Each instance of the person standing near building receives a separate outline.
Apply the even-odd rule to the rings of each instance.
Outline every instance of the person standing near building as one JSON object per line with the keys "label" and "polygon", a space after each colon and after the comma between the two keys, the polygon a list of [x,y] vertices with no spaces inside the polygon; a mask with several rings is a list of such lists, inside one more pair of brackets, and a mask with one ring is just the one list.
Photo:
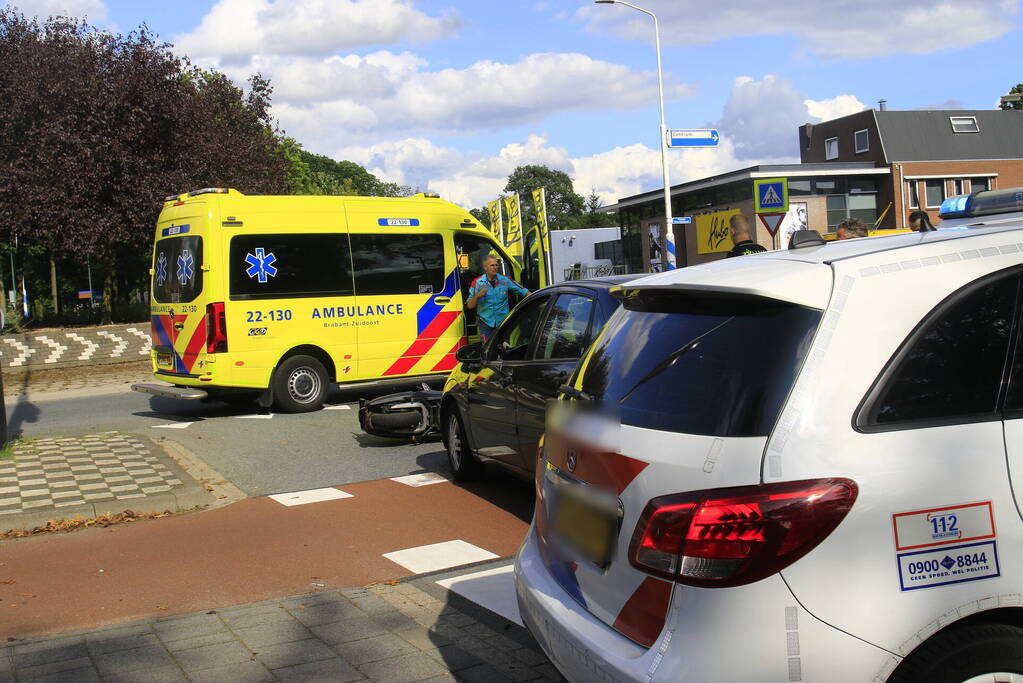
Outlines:
{"label": "person standing near building", "polygon": [[512,291],[526,297],[530,291],[498,272],[498,260],[493,256],[487,256],[483,262],[484,274],[473,280],[469,290],[469,297],[466,302],[468,309],[477,309],[477,318],[478,326],[483,342],[487,341],[501,322],[509,313],[509,296]]}
{"label": "person standing near building", "polygon": [[764,247],[756,243],[752,238],[751,232],[748,220],[743,214],[737,213],[729,218],[729,223],[730,235],[734,245],[732,249],[728,252],[727,257],[733,257],[758,253],[766,251]]}

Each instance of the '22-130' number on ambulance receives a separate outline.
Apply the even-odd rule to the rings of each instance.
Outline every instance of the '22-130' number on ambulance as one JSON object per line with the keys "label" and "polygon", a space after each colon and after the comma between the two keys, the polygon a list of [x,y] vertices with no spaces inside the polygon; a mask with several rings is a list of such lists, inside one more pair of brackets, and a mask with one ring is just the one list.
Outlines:
{"label": "'22-130' number on ambulance", "polygon": [[265,321],[286,321],[292,319],[292,310],[284,309],[286,310],[254,311],[247,311],[247,322],[252,323],[257,323]]}

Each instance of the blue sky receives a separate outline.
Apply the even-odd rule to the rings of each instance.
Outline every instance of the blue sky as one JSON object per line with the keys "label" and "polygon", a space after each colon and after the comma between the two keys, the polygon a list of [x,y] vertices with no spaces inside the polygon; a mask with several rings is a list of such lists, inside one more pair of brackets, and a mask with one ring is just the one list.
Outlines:
{"label": "blue sky", "polygon": [[[242,84],[252,72],[268,76],[275,88],[273,113],[282,127],[310,151],[363,164],[382,179],[436,192],[468,208],[497,197],[515,166],[537,162],[568,172],[581,195],[595,190],[608,205],[625,196],[661,187],[655,57],[651,18],[625,6],[566,0],[503,2],[479,0],[180,0],[174,4],[116,0],[5,0],[29,15],[67,14],[84,18],[97,27],[124,33],[143,23],[195,63],[220,69]],[[1023,75],[1020,0],[792,0],[758,4],[745,0],[639,0],[634,2],[656,13],[660,23],[668,128],[718,127],[723,137],[719,149],[671,151],[671,181],[675,183],[762,163],[797,162],[797,125],[854,113],[886,99],[889,109],[990,109]]]}

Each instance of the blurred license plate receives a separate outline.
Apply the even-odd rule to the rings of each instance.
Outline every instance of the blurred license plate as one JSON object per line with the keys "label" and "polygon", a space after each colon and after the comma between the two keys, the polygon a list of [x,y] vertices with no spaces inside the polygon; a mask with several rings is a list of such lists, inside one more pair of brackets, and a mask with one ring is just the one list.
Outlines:
{"label": "blurred license plate", "polygon": [[173,368],[173,357],[171,353],[158,352],[157,357],[157,365],[160,367],[164,367]]}
{"label": "blurred license plate", "polygon": [[617,522],[609,510],[604,510],[581,496],[568,494],[560,496],[553,520],[554,529],[560,536],[588,559],[603,568],[610,563],[612,549],[616,534]]}

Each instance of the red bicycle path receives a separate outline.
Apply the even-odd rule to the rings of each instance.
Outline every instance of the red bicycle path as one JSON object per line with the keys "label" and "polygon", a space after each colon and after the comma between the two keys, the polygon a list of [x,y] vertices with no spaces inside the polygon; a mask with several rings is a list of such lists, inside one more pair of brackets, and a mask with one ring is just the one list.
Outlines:
{"label": "red bicycle path", "polygon": [[530,484],[503,477],[466,486],[444,483],[414,487],[385,479],[341,486],[354,497],[287,507],[267,497],[244,499],[222,508],[108,527],[0,541],[0,640],[23,639],[130,621],[199,611],[330,589],[364,585],[411,576],[407,569],[381,556],[386,552],[459,539],[504,557],[514,555],[527,529],[533,506]]}

